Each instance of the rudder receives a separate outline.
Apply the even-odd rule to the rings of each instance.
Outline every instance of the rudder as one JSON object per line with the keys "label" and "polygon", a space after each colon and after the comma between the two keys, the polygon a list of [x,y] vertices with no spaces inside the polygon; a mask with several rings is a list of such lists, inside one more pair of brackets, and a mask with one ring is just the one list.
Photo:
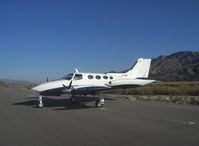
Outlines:
{"label": "rudder", "polygon": [[151,63],[151,59],[149,59],[139,58],[132,69],[131,68],[128,72],[124,73],[127,74],[128,77],[135,78],[148,78],[149,71]]}

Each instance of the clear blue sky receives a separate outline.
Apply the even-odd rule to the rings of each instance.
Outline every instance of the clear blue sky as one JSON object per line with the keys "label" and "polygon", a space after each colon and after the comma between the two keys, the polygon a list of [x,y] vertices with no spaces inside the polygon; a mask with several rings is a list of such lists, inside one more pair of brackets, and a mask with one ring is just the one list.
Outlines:
{"label": "clear blue sky", "polygon": [[48,77],[52,79],[60,78],[69,72],[73,72],[74,68],[79,68],[80,71],[87,72],[104,72],[112,70],[119,71],[130,67],[139,57],[152,58],[162,55],[167,55],[179,51],[199,51],[199,0],[130,0],[65,0],[12,0],[0,0],[0,78],[6,78],[39,82],[43,81]]}

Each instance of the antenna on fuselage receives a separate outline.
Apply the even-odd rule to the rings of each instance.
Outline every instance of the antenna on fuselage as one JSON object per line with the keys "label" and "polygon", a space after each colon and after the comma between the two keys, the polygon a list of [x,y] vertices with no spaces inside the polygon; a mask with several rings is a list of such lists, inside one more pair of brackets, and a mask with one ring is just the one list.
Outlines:
{"label": "antenna on fuselage", "polygon": [[78,73],[79,72],[77,68],[75,68],[75,72]]}

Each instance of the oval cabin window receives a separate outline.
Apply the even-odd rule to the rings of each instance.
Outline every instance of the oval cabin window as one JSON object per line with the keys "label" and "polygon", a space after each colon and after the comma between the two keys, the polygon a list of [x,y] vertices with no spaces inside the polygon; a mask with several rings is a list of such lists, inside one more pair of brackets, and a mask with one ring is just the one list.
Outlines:
{"label": "oval cabin window", "polygon": [[95,78],[91,75],[88,75],[89,80],[90,79],[92,79]]}
{"label": "oval cabin window", "polygon": [[104,79],[108,79],[108,76],[103,76]]}
{"label": "oval cabin window", "polygon": [[97,75],[96,78],[96,79],[100,80],[98,79],[101,79],[101,76]]}

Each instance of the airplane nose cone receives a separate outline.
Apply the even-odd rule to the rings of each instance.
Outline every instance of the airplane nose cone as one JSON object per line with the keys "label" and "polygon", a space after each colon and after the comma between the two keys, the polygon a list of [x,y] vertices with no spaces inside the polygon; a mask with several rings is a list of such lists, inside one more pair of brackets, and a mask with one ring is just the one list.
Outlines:
{"label": "airplane nose cone", "polygon": [[69,82],[68,82],[65,80],[57,80],[59,81],[54,81],[43,83],[32,88],[33,91],[35,92],[39,92],[39,93],[50,90],[55,89],[62,88],[64,84],[65,85],[68,86]]}
{"label": "airplane nose cone", "polygon": [[41,92],[48,89],[49,87],[48,86],[52,84],[48,83],[44,83],[39,85],[38,85],[32,88],[33,91],[37,92]]}

